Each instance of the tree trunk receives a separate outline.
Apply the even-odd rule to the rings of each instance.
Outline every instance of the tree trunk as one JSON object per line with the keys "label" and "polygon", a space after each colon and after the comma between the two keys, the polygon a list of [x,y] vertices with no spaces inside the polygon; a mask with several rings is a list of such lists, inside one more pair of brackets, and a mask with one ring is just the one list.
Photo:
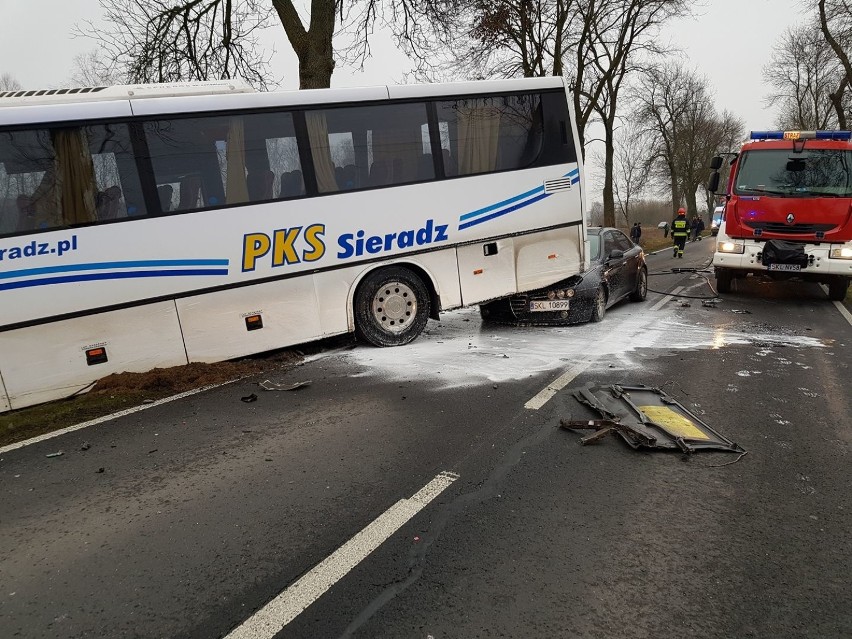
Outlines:
{"label": "tree trunk", "polygon": [[677,170],[673,162],[668,162],[671,183],[672,209],[673,217],[675,216],[680,206],[680,195],[678,185]]}
{"label": "tree trunk", "polygon": [[684,197],[686,201],[687,216],[690,221],[694,216],[698,215],[697,199],[696,195],[696,191],[693,189],[686,189],[686,192],[684,193]]}
{"label": "tree trunk", "polygon": [[335,0],[311,0],[311,21],[309,29],[306,31],[291,0],[271,0],[287,36],[299,60],[299,69],[300,89],[329,88],[334,67],[332,39],[336,22]]}
{"label": "tree trunk", "polygon": [[604,221],[604,226],[615,226],[615,209],[613,189],[614,147],[611,123],[605,123],[605,128],[610,129],[605,135],[605,173],[603,191]]}

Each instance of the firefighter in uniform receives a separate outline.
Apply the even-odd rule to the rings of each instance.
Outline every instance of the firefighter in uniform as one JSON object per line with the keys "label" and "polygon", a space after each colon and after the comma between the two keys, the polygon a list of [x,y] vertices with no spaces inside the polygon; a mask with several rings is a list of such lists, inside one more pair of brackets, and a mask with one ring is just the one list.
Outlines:
{"label": "firefighter in uniform", "polygon": [[684,208],[679,208],[676,216],[671,225],[671,232],[674,244],[674,248],[673,257],[683,258],[684,247],[689,235],[690,230],[690,226],[686,216],[686,212]]}

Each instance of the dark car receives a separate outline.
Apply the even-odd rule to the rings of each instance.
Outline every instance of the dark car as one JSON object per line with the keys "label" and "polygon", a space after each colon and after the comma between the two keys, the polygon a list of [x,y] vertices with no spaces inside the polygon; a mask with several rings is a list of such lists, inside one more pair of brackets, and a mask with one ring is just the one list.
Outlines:
{"label": "dark car", "polygon": [[647,269],[643,250],[617,228],[588,228],[588,237],[590,244],[590,267],[587,271],[546,288],[493,301],[479,306],[483,319],[501,322],[542,325],[560,325],[602,320],[607,309],[628,296],[631,301],[642,302],[647,295]]}

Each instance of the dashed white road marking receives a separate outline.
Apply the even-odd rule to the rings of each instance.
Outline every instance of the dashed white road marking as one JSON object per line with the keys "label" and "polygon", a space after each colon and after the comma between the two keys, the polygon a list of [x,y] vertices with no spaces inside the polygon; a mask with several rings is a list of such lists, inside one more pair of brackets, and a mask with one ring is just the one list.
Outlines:
{"label": "dashed white road marking", "polygon": [[533,410],[538,410],[544,406],[547,402],[574,379],[585,371],[594,362],[590,361],[578,362],[572,366],[562,375],[546,387],[532,398],[525,404],[525,408]]}
{"label": "dashed white road marking", "polygon": [[676,288],[669,294],[664,297],[655,304],[651,309],[652,312],[658,310],[674,297],[684,290],[685,287],[681,286]]}
{"label": "dashed white road marking", "polygon": [[269,639],[280,631],[342,578],[457,479],[459,475],[445,470],[409,499],[400,500],[346,543],[231,632],[225,639]]}
{"label": "dashed white road marking", "polygon": [[[591,358],[575,362],[567,371],[524,404],[525,408],[532,410],[539,410],[560,391],[578,376],[584,372],[595,362],[597,358]],[[682,286],[676,288],[653,306],[650,311],[659,310],[663,305],[684,289]],[[611,331],[610,335],[617,333],[621,331],[621,326]],[[609,339],[609,336],[603,339]]]}

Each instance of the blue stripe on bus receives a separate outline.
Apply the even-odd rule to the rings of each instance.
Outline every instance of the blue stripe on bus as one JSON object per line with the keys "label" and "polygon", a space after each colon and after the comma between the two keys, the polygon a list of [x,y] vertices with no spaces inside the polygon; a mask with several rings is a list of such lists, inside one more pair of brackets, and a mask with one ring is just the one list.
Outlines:
{"label": "blue stripe on bus", "polygon": [[190,266],[228,266],[229,259],[191,259],[189,260],[149,260],[75,264],[25,269],[0,273],[0,279],[4,279],[53,273],[92,270],[99,270],[125,268],[155,267]]}
{"label": "blue stripe on bus", "polygon": [[500,210],[487,216],[460,225],[458,230],[463,230],[515,211],[546,198],[552,194],[542,194],[529,200],[527,200],[514,206]]}
{"label": "blue stripe on bus", "polygon": [[545,187],[541,186],[519,195],[481,209],[465,214],[460,217],[460,222],[475,217],[513,203],[535,194],[543,192],[544,188]]}
{"label": "blue stripe on bus", "polygon": [[66,283],[119,279],[143,278],[152,277],[177,277],[223,275],[228,275],[228,269],[184,269],[178,270],[132,271],[104,273],[93,273],[55,277],[5,283],[0,283],[0,290],[7,290]]}
{"label": "blue stripe on bus", "polygon": [[[513,204],[528,197],[540,194],[544,192],[544,185],[521,194],[475,211],[460,216],[460,222],[500,209],[507,205]],[[502,215],[522,208],[528,204],[544,199],[539,195],[525,203],[488,216],[483,218],[482,221],[493,219]],[[571,179],[571,184],[576,184],[580,182],[579,168],[575,168],[563,176]],[[475,225],[475,223],[460,223],[459,230],[465,229]]]}

